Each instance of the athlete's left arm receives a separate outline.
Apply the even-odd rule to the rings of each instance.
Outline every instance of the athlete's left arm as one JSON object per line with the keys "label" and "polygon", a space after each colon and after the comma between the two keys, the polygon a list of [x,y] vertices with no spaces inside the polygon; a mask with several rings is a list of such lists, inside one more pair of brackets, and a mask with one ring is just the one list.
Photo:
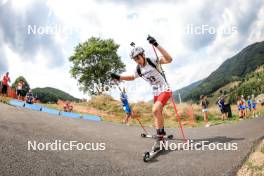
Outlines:
{"label": "athlete's left arm", "polygon": [[168,52],[162,47],[159,45],[156,47],[162,55],[160,58],[159,62],[161,63],[159,64],[167,64],[172,62],[172,58]]}

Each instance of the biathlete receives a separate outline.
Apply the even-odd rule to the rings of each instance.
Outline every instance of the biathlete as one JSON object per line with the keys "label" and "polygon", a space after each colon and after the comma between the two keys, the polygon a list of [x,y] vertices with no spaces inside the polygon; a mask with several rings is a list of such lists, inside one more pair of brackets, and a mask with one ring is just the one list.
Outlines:
{"label": "biathlete", "polygon": [[164,137],[166,134],[164,127],[164,119],[162,114],[163,108],[166,104],[172,94],[164,75],[161,70],[159,66],[161,64],[167,64],[172,62],[172,58],[164,48],[160,46],[156,40],[150,36],[146,39],[163,55],[159,58],[146,58],[143,47],[134,47],[130,53],[130,57],[136,62],[137,66],[134,75],[124,76],[118,75],[114,73],[110,74],[112,78],[120,81],[122,80],[129,81],[135,80],[136,78],[141,77],[151,85],[153,93],[153,97],[154,103],[152,110],[155,123],[156,130],[157,136],[157,140],[153,147],[155,149],[160,149],[160,143],[164,141]]}
{"label": "biathlete", "polygon": [[125,88],[123,88],[123,90],[120,95],[120,99],[122,103],[123,107],[124,110],[126,114],[126,119],[125,117],[124,124],[125,124],[129,126],[129,122],[128,122],[131,117],[132,119],[132,112],[129,104],[128,99]]}

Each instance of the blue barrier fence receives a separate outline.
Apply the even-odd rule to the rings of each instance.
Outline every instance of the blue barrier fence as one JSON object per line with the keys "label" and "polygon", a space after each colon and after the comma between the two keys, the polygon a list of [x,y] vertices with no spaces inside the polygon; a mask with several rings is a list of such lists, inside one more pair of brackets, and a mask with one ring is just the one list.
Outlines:
{"label": "blue barrier fence", "polygon": [[65,117],[74,118],[81,118],[81,115],[79,114],[74,113],[70,112],[61,112],[60,115]]}
{"label": "blue barrier fence", "polygon": [[15,100],[10,100],[9,103],[11,105],[20,107],[24,107],[25,103],[26,102]]}
{"label": "blue barrier fence", "polygon": [[86,120],[100,121],[101,121],[101,118],[97,116],[93,115],[88,115],[86,114],[81,117]]}
{"label": "blue barrier fence", "polygon": [[101,121],[101,117],[95,115],[85,114],[82,115],[80,114],[69,112],[63,112],[58,110],[45,107],[42,106],[38,104],[29,104],[22,101],[17,101],[19,100],[12,99],[7,103],[14,106],[23,107],[30,109],[47,113],[54,115],[58,115],[71,118],[81,118],[85,120],[100,121]]}
{"label": "blue barrier fence", "polygon": [[37,104],[31,104],[25,103],[25,106],[23,107],[30,109],[38,111],[41,111],[42,108],[43,107]]}
{"label": "blue barrier fence", "polygon": [[42,107],[42,112],[43,112],[55,115],[60,115],[60,111],[55,109],[48,108],[44,107]]}

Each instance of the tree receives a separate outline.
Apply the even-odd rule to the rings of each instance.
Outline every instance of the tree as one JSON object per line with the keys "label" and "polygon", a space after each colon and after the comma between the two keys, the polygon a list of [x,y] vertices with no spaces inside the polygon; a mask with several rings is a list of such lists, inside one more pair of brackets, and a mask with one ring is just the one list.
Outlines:
{"label": "tree", "polygon": [[92,37],[85,42],[75,47],[74,53],[69,59],[73,64],[70,71],[71,75],[76,79],[77,79],[81,89],[84,93],[88,93],[91,95],[98,95],[103,93],[103,88],[109,86],[113,86],[113,83],[111,82],[110,73],[115,73],[119,74],[125,71],[125,66],[121,59],[117,54],[117,50],[119,47],[112,39],[108,39],[104,40],[99,38]]}
{"label": "tree", "polygon": [[29,91],[30,87],[30,86],[26,80],[23,76],[18,76],[20,77],[16,78],[15,82],[13,83],[11,87],[14,89],[16,89],[18,82],[22,80],[24,83],[22,94],[22,96],[26,96],[26,93]]}

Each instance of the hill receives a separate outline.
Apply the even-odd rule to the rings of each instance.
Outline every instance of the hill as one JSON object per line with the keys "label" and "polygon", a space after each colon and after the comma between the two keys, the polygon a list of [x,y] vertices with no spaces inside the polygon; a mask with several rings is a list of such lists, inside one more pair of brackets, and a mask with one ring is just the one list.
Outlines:
{"label": "hill", "polygon": [[59,100],[57,99],[72,101],[78,102],[80,100],[76,98],[65,92],[58,89],[53,88],[49,87],[44,87],[46,88],[36,88],[32,90],[34,94],[41,102],[46,103],[55,103]]}
{"label": "hill", "polygon": [[198,81],[193,83],[187,86],[173,92],[173,95],[176,102],[179,102],[179,93],[180,95],[182,100],[185,99],[188,94],[194,89],[199,86],[202,82],[202,80],[200,80]]}
{"label": "hill", "polygon": [[254,95],[256,97],[264,92],[264,65],[261,66],[259,66],[256,70],[252,72],[247,74],[246,76],[239,81],[234,81],[227,84],[220,88],[216,91],[209,95],[209,99],[208,97],[209,102],[214,104],[219,96],[224,94],[227,97],[225,102],[236,103],[237,99],[237,96],[243,95],[247,100],[248,96],[250,96]]}
{"label": "hill", "polygon": [[248,46],[234,56],[226,60],[217,70],[212,73],[206,78],[196,87],[191,90],[189,94],[188,93],[184,99],[185,100],[198,100],[200,95],[202,94],[206,95],[210,95],[211,94],[220,88],[229,83],[235,81],[240,81],[249,73],[257,69],[257,67],[263,64],[264,64],[264,41],[262,42],[258,42]]}
{"label": "hill", "polygon": [[235,87],[228,90],[226,91],[230,94],[229,95],[231,102],[235,102],[236,98],[236,96],[244,95],[245,99],[246,98],[249,96],[254,95],[255,97],[260,94],[264,92],[264,65],[255,70],[255,71],[248,74],[242,79],[241,83],[240,83]]}

